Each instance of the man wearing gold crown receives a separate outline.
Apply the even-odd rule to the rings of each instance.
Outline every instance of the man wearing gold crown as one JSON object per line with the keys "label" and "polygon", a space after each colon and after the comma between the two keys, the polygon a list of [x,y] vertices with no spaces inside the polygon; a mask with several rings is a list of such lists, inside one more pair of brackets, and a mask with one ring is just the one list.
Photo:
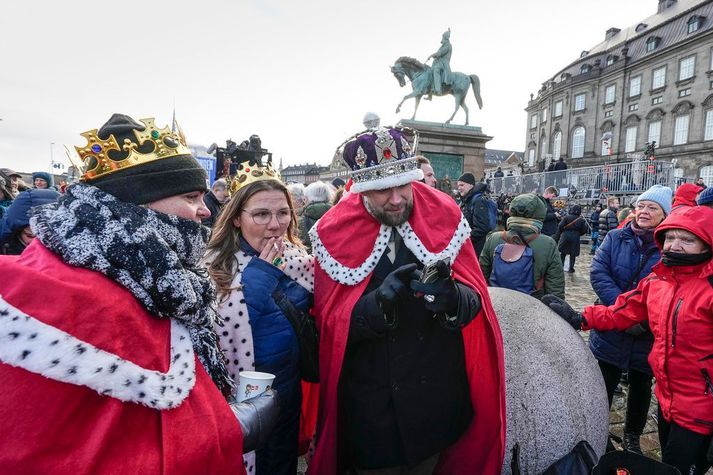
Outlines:
{"label": "man wearing gold crown", "polygon": [[127,116],[115,113],[103,127],[84,133],[87,145],[76,149],[87,166],[81,182],[70,187],[57,203],[35,209],[30,222],[37,239],[19,256],[0,257],[0,274],[14,277],[0,281],[0,430],[3,449],[0,453],[0,473],[50,473],[54,474],[145,473],[187,474],[208,473],[245,473],[240,454],[255,447],[258,426],[255,408],[260,406],[260,417],[273,416],[274,394],[238,406],[225,401],[234,390],[212,327],[216,319],[213,286],[198,266],[209,230],[199,223],[208,213],[203,202],[207,176],[190,153],[182,136],[156,127],[152,118],[137,122]]}
{"label": "man wearing gold crown", "polygon": [[359,474],[500,474],[505,440],[505,391],[502,337],[470,239],[470,229],[455,203],[447,196],[419,182],[423,175],[401,129],[381,127],[364,132],[339,149],[351,171],[351,194],[325,214],[310,231],[315,259],[315,311],[320,333],[320,401],[315,450],[308,473],[316,475],[342,473],[354,468]]}

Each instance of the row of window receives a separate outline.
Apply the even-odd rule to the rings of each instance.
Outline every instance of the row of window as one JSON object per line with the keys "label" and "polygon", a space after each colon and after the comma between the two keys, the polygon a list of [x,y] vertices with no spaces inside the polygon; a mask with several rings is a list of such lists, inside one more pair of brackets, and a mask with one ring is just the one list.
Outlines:
{"label": "row of window", "polygon": [[[682,145],[688,142],[690,114],[683,114],[676,116],[674,123],[674,130],[673,145]],[[571,153],[571,158],[582,158],[584,154],[586,134],[586,129],[582,126],[577,126],[572,130]],[[631,153],[636,151],[638,126],[631,126],[626,128],[624,153]],[[654,141],[660,144],[662,122],[659,120],[648,122],[648,135],[646,141],[650,143]],[[706,111],[704,133],[704,141],[713,141],[713,109]],[[558,130],[552,135],[552,153],[553,159],[557,159],[561,156],[562,132]],[[609,155],[612,147],[611,138],[602,140],[601,156]],[[547,154],[547,140],[542,140],[540,154],[541,158]],[[529,154],[534,158],[534,148],[529,148]]]}
{"label": "row of window", "polygon": [[[678,81],[684,81],[693,78],[695,73],[696,55],[694,54],[679,60]],[[654,92],[664,87],[666,83],[667,66],[665,65],[652,70],[652,76],[651,88]],[[631,98],[641,95],[642,78],[643,74],[639,74],[629,79],[629,88],[628,97]],[[616,84],[612,84],[605,87],[604,98],[604,105],[614,104],[616,100]],[[586,93],[579,93],[574,96],[574,112],[584,111],[586,107]],[[554,103],[553,110],[553,118],[561,117],[563,113],[563,100],[559,100]],[[538,124],[538,119],[537,114],[532,114],[530,120],[530,128],[535,129]],[[547,119],[547,107],[541,110],[541,122],[544,123]],[[679,97],[684,97],[691,94],[690,88],[679,91]],[[652,98],[652,105],[656,105],[663,102],[663,98],[660,96]],[[713,47],[711,49],[709,70],[713,70]]]}

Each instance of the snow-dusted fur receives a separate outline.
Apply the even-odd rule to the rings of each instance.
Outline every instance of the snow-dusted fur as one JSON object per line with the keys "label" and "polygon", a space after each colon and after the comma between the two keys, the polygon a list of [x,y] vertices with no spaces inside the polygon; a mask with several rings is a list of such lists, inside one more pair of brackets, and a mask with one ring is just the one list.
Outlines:
{"label": "snow-dusted fur", "polygon": [[167,373],[141,367],[114,354],[104,351],[61,330],[46,324],[12,306],[0,296],[0,361],[61,382],[87,387],[102,395],[128,402],[138,403],[155,409],[162,410],[178,407],[190,393],[195,384],[195,355],[187,328],[177,320],[171,320],[171,363]]}

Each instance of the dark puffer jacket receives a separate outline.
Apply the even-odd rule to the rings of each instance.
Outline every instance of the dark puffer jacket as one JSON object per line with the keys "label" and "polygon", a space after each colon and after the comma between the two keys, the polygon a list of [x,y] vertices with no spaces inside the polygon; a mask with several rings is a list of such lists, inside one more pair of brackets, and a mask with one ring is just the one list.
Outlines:
{"label": "dark puffer jacket", "polygon": [[[627,223],[623,228],[610,231],[606,238],[594,256],[590,273],[591,284],[601,303],[608,306],[613,304],[619,295],[636,287],[639,282],[650,273],[652,268],[660,259],[660,253],[653,240],[653,233],[649,236],[646,243],[634,234],[631,223]],[[630,368],[651,375],[651,369],[647,361],[653,342],[653,335],[648,330],[638,336],[622,331],[600,332],[593,329],[590,333],[589,346],[597,359],[624,369]]]}
{"label": "dark puffer jacket", "polygon": [[598,238],[600,246],[602,244],[608,232],[612,230],[617,228],[619,224],[617,214],[618,210],[611,208],[607,208],[600,213],[599,218],[599,236]]}

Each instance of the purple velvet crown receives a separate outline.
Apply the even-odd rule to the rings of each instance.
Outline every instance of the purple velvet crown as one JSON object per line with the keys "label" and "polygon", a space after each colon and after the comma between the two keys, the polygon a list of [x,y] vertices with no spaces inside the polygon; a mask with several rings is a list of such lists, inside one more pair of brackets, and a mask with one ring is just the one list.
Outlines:
{"label": "purple velvet crown", "polygon": [[354,171],[379,165],[389,161],[407,158],[411,155],[411,148],[402,131],[392,128],[379,127],[365,132],[359,135],[355,138],[344,145],[342,157],[348,167]]}

